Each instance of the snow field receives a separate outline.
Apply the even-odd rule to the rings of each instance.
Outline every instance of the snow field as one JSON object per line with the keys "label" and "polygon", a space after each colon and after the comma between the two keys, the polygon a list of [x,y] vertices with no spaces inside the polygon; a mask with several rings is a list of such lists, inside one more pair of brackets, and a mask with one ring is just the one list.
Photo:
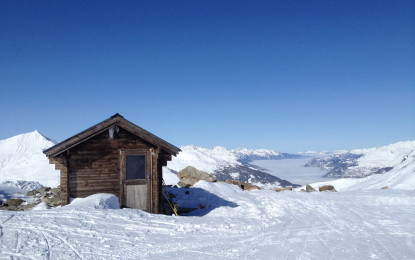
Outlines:
{"label": "snow field", "polygon": [[[87,198],[81,208],[74,205],[54,209],[23,212],[0,211],[1,230],[0,259],[16,258],[21,259],[163,259],[167,258],[180,259],[412,259],[415,254],[415,191],[377,190],[335,193],[330,192],[314,193],[292,192],[276,192],[261,190],[246,192],[232,185],[221,183],[209,183],[200,181],[194,188],[189,189],[190,195],[181,195],[177,189],[179,203],[187,200],[188,206],[206,205],[206,209],[199,209],[190,216],[174,216],[154,215],[132,209],[121,209],[91,208],[99,201],[111,200],[111,197],[99,196],[95,199]],[[187,198],[194,195],[192,200]]]}

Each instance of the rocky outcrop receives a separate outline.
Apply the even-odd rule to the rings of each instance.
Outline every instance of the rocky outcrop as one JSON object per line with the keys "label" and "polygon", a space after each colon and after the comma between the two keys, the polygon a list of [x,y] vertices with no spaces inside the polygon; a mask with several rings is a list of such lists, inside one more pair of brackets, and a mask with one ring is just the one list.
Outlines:
{"label": "rocky outcrop", "polygon": [[9,207],[16,207],[21,205],[24,201],[25,200],[19,199],[9,199],[2,205]]}
{"label": "rocky outcrop", "polygon": [[238,180],[233,180],[227,179],[225,182],[229,184],[231,184],[239,186],[242,190],[246,190],[248,191],[253,190],[260,189],[260,187],[253,185],[249,183],[242,182]]}
{"label": "rocky outcrop", "polygon": [[288,191],[292,191],[292,187],[284,187],[282,188],[274,188],[273,190],[277,192]]}
{"label": "rocky outcrop", "polygon": [[61,205],[60,196],[60,188],[58,187],[56,188],[44,187],[37,190],[28,191],[26,194],[26,197],[9,199],[4,203],[0,206],[0,210],[21,211],[27,210],[32,208],[42,202],[44,202],[47,207],[55,207]]}
{"label": "rocky outcrop", "polygon": [[336,188],[335,190],[334,186],[330,185],[325,185],[320,187],[319,186],[319,190],[320,192],[325,191],[329,191],[336,192]]}
{"label": "rocky outcrop", "polygon": [[210,182],[215,182],[217,178],[205,172],[199,170],[192,166],[189,166],[179,171],[178,175],[177,175],[180,180],[177,184],[181,187],[190,187],[200,180],[204,180]]}

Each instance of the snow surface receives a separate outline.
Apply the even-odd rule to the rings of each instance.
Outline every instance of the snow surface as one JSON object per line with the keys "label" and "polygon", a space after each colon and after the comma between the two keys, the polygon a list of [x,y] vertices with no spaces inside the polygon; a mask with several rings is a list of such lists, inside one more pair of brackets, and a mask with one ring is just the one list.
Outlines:
{"label": "snow surface", "polygon": [[37,130],[29,133],[19,135],[6,139],[0,141],[0,181],[17,181],[19,180],[34,181],[38,182],[45,186],[55,187],[59,185],[59,171],[55,170],[54,165],[50,163],[42,151],[54,145],[54,142],[41,135]]}
{"label": "snow surface", "polygon": [[[389,189],[415,190],[415,151],[414,151],[408,155],[404,157],[405,159],[397,165],[391,170],[385,173],[372,175],[364,178],[345,178],[323,182],[321,182],[310,184],[315,188],[325,185],[332,185],[339,191],[363,190],[374,189],[379,189],[388,186]],[[300,189],[305,187],[301,187]]]}
{"label": "snow surface", "polygon": [[[189,195],[181,194],[185,189],[178,189],[174,191],[178,196],[179,203],[187,200],[189,206],[206,206],[195,211],[193,216],[173,216],[155,215],[132,209],[107,209],[86,207],[73,205],[54,209],[19,212],[0,211],[0,259],[163,259],[167,258],[180,259],[412,259],[415,254],[415,191],[375,190],[336,193],[274,192],[265,190],[243,191],[236,186],[222,183],[209,183],[201,181],[195,187],[188,189]],[[87,198],[87,205],[96,205],[92,198]],[[186,199],[197,194],[192,200]]]}
{"label": "snow surface", "polygon": [[179,177],[178,179],[177,174],[173,173],[169,168],[165,167],[163,167],[163,180],[164,180],[166,185],[176,185],[179,181]]}
{"label": "snow surface", "polygon": [[327,180],[329,179],[321,177],[328,172],[317,167],[303,167],[312,158],[308,157],[309,158],[295,159],[269,160],[257,160],[250,163],[264,169],[270,174],[293,183],[303,185],[320,181]]}
{"label": "snow surface", "polygon": [[[189,189],[170,188],[169,192],[173,193],[180,207],[197,208],[184,217],[156,215],[133,209],[119,209],[118,199],[112,194],[96,194],[83,199],[74,199],[69,206],[48,209],[43,202],[27,212],[0,211],[0,259],[162,259],[166,258],[183,259],[412,259],[415,254],[415,169],[415,152],[409,152],[397,161],[388,157],[399,157],[405,154],[406,144],[397,144],[398,150],[363,149],[367,156],[361,165],[376,165],[376,154],[381,154],[380,159],[396,165],[390,172],[361,179],[338,180],[329,182],[342,192],[282,192],[278,193],[268,190],[243,191],[234,185],[201,181]],[[0,194],[4,200],[10,197],[23,197],[25,192],[43,185],[54,186],[59,182],[59,174],[48,161],[41,151],[54,144],[36,131],[31,133],[14,137],[0,141]],[[220,167],[240,164],[234,151],[229,151],[222,147],[210,149],[190,146],[168,165],[172,170],[180,170],[193,162],[201,170],[211,172]],[[177,176],[170,170],[165,168],[163,173],[167,183],[175,183]],[[389,185],[389,190],[379,189]],[[316,183],[315,187],[326,183]]]}

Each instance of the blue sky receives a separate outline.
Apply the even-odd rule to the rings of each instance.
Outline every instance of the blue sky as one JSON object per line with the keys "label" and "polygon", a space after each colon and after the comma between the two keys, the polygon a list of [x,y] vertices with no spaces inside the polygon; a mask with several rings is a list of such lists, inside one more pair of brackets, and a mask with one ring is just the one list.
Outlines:
{"label": "blue sky", "polygon": [[37,129],[46,136],[61,141],[117,113],[147,130],[178,146],[192,144],[207,147],[219,145],[227,147],[267,148],[286,152],[364,148],[386,145],[395,142],[415,139],[415,1],[58,1],[1,1],[0,6],[0,120],[1,124],[0,139]]}

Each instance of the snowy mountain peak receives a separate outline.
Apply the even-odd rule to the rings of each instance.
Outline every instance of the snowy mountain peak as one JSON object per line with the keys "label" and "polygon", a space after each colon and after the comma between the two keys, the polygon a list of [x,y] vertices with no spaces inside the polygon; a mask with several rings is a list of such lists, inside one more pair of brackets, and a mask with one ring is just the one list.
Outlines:
{"label": "snowy mountain peak", "polygon": [[239,165],[238,158],[230,151],[223,147],[218,146],[213,148],[204,148],[192,145],[182,146],[181,149],[182,150],[172,161],[168,163],[168,167],[173,170],[178,171],[190,165],[195,167],[201,170],[209,173],[213,173],[217,168],[223,167],[229,165]]}
{"label": "snowy mountain peak", "polygon": [[44,136],[36,130],[35,131],[23,134],[18,135],[4,140],[0,140],[0,154],[4,157],[5,155],[18,154],[28,154],[36,152],[41,151],[54,145],[54,142]]}
{"label": "snowy mountain peak", "polygon": [[280,153],[272,150],[262,149],[252,149],[242,148],[238,148],[231,151],[235,153],[235,154],[244,155],[254,155],[266,157],[269,156],[277,156],[282,154]]}
{"label": "snowy mountain peak", "polygon": [[57,186],[59,183],[59,172],[54,170],[54,166],[49,164],[48,160],[42,151],[54,145],[54,142],[36,131],[18,135],[7,139],[0,140],[0,181],[9,181],[24,180],[37,181],[44,185],[51,186]]}

